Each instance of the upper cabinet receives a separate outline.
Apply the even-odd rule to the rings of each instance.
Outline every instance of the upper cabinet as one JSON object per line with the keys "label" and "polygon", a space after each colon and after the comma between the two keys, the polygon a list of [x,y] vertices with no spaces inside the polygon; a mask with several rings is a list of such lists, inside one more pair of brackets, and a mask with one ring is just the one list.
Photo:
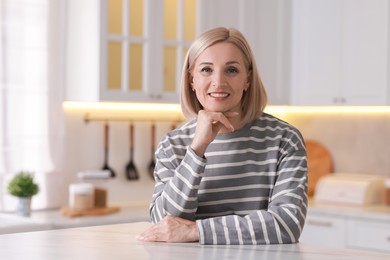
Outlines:
{"label": "upper cabinet", "polygon": [[384,105],[389,104],[388,96],[389,88],[389,4],[388,0],[300,0],[293,2],[292,9],[291,90],[291,104],[296,105]]}
{"label": "upper cabinet", "polygon": [[80,1],[68,0],[67,52],[67,100],[96,101],[158,102],[179,102],[179,90],[180,72],[185,55],[196,34],[196,0],[86,0]]}
{"label": "upper cabinet", "polygon": [[290,71],[290,27],[291,5],[290,1],[280,0],[215,0],[211,1],[207,0],[198,0],[199,6],[198,31],[202,32],[206,30],[218,26],[238,28],[244,35],[248,41],[253,51],[261,78],[266,89],[270,105],[274,105],[289,104],[290,100],[290,79],[289,75]]}
{"label": "upper cabinet", "polygon": [[67,99],[87,101],[164,102],[179,102],[179,84],[183,60],[191,43],[200,33],[217,26],[234,27],[243,32],[252,47],[261,77],[272,105],[390,105],[390,99],[390,55],[389,51],[390,41],[390,3],[386,0],[272,0],[82,0],[67,0],[67,57],[66,70]]}

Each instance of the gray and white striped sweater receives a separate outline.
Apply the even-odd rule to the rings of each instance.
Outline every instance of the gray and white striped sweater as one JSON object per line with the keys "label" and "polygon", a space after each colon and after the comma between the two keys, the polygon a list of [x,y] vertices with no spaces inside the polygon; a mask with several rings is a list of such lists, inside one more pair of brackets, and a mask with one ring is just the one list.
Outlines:
{"label": "gray and white striped sweater", "polygon": [[237,131],[227,134],[219,134],[209,146],[203,158],[196,155],[190,147],[196,126],[196,121],[192,121],[169,133],[163,138],[156,151],[155,186],[150,207],[151,221],[156,224],[168,214],[196,221],[199,232],[199,244],[259,244],[296,243],[303,229],[307,208],[307,157],[303,138],[297,129],[276,117],[264,113],[261,117]]}

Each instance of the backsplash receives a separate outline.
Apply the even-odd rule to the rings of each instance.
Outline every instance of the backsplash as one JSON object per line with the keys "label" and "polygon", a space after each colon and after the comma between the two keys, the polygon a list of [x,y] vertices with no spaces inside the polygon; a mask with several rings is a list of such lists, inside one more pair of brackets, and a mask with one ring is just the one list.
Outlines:
{"label": "backsplash", "polygon": [[[283,119],[297,127],[301,132],[306,140],[312,139],[322,143],[330,152],[333,158],[335,172],[347,172],[363,174],[372,174],[386,176],[390,176],[390,114],[332,114],[291,114],[283,115]],[[125,176],[125,165],[129,161],[128,134],[128,122],[110,122],[110,141],[109,164],[116,172],[117,178],[107,181],[100,181],[100,185],[107,187],[109,191],[109,201],[114,202],[139,201],[149,202],[152,192],[154,183],[147,173],[147,166],[151,160],[150,141],[150,133],[151,121],[138,121],[134,122],[135,129],[134,160],[140,174],[140,179],[136,181],[128,181]],[[65,172],[69,183],[80,181],[75,177],[78,171],[100,169],[103,164],[103,122],[95,122],[85,123],[83,119],[84,113],[72,111],[65,114],[67,135]],[[171,129],[172,122],[156,122],[156,145],[166,132]]]}
{"label": "backsplash", "polygon": [[333,114],[294,114],[286,116],[284,119],[298,128],[301,132],[306,140],[310,139],[315,140],[323,144],[330,152],[333,158],[335,172],[340,172],[381,175],[390,177],[390,113],[376,114],[342,114],[331,113]]}
{"label": "backsplash", "polygon": [[[306,140],[314,140],[324,145],[331,153],[334,163],[334,172],[381,175],[390,177],[390,113],[353,114],[349,113],[287,113],[279,116],[299,129]],[[99,170],[103,167],[104,155],[104,121],[93,121],[88,123],[84,121],[85,112],[65,109],[65,132],[63,169],[48,178],[43,178],[47,187],[43,187],[43,192],[33,199],[33,209],[41,209],[65,206],[68,202],[68,186],[72,183],[83,182],[77,178],[77,172],[89,170]],[[125,203],[136,203],[149,204],[153,190],[154,182],[146,171],[151,159],[151,144],[150,139],[151,121],[134,121],[135,135],[134,152],[134,162],[139,172],[140,178],[134,181],[126,180],[125,167],[130,158],[129,143],[129,122],[123,121],[108,122],[110,126],[109,155],[108,165],[116,171],[116,178],[107,180],[100,180],[88,181],[99,187],[107,188],[108,194],[108,204]],[[165,133],[170,130],[173,122],[156,122],[156,146]],[[3,199],[3,210],[13,210],[11,203],[4,203],[12,197],[6,194]]]}

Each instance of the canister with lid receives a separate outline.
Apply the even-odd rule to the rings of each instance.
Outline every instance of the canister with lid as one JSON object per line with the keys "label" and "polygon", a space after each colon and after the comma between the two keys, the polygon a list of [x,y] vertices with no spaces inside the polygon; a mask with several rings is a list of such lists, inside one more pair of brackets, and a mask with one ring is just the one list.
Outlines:
{"label": "canister with lid", "polygon": [[94,207],[94,188],[93,184],[89,183],[78,183],[74,184],[69,185],[69,206],[71,209],[78,210],[85,210],[90,209]]}

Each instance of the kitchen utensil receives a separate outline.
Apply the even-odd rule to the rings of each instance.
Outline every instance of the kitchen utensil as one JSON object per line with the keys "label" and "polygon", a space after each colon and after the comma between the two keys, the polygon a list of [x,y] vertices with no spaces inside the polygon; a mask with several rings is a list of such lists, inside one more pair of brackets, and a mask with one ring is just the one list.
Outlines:
{"label": "kitchen utensil", "polygon": [[314,195],[314,190],[318,181],[321,177],[333,173],[333,163],[332,158],[329,152],[321,143],[311,140],[307,140],[305,141],[308,160],[308,196],[310,197]]}
{"label": "kitchen utensil", "polygon": [[134,143],[134,127],[132,123],[130,123],[129,126],[129,142],[130,160],[126,166],[125,170],[126,172],[126,176],[128,180],[135,180],[139,178],[138,173],[138,172],[133,161],[134,147],[133,149]]}
{"label": "kitchen utensil", "polygon": [[104,164],[102,168],[102,170],[109,170],[111,174],[110,176],[112,177],[112,178],[116,176],[116,174],[112,168],[108,165],[109,149],[109,124],[107,123],[105,123],[104,128]]}
{"label": "kitchen utensil", "polygon": [[155,125],[156,124],[152,123],[151,128],[151,139],[150,137],[151,143],[151,160],[148,167],[149,175],[153,180],[154,178],[155,160]]}

